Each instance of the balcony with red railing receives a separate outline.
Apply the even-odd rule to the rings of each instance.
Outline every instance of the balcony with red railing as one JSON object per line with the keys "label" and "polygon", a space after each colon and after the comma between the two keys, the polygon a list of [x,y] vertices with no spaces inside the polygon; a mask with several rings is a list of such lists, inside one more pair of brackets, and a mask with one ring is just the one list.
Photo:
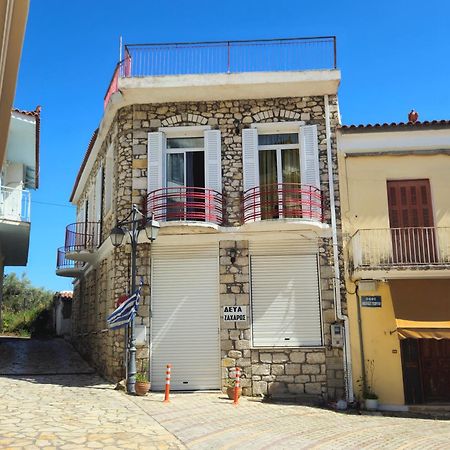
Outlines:
{"label": "balcony with red railing", "polygon": [[57,250],[56,275],[66,277],[78,277],[82,272],[83,267],[85,263],[78,261],[70,260],[66,258],[66,251],[64,247],[62,247]]}
{"label": "balcony with red railing", "polygon": [[[104,107],[106,108],[113,94],[130,86],[125,80],[186,75],[215,75],[220,74],[233,75],[245,73],[291,72],[316,71],[331,71],[337,68],[336,53],[336,36],[331,36],[317,37],[255,40],[144,44],[129,44],[124,46],[124,57],[116,66],[104,99]],[[337,89],[339,82],[332,76],[328,81],[333,80]],[[141,79],[135,86],[140,88],[144,86]],[[157,86],[151,82],[148,86],[155,90]]]}
{"label": "balcony with red railing", "polygon": [[242,207],[242,218],[244,224],[260,221],[271,220],[284,219],[292,221],[322,222],[323,220],[321,191],[317,187],[296,183],[279,183],[254,187],[244,192]]}
{"label": "balcony with red railing", "polygon": [[187,223],[191,223],[222,225],[224,218],[224,200],[223,195],[219,192],[211,189],[200,187],[169,187],[152,191],[148,194],[146,204],[147,212],[149,216],[153,214],[154,219],[160,222],[173,222],[174,224]]}
{"label": "balcony with red railing", "polygon": [[78,222],[70,224],[66,227],[65,242],[65,246],[66,258],[79,261],[88,261],[95,250],[100,246],[101,240],[101,228],[99,222]]}

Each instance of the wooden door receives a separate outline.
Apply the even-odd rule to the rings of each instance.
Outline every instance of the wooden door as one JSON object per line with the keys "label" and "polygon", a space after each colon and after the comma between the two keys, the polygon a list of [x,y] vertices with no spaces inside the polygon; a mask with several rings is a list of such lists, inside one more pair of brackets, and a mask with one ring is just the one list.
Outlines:
{"label": "wooden door", "polygon": [[419,339],[419,346],[421,373],[424,397],[424,402],[450,402],[450,340],[446,339],[439,340],[435,339]]}
{"label": "wooden door", "polygon": [[393,248],[393,262],[403,264],[432,263],[437,261],[437,254],[430,186],[428,178],[421,180],[399,180],[387,182],[389,216]]}
{"label": "wooden door", "polygon": [[424,398],[421,378],[419,347],[418,340],[414,339],[405,339],[400,341],[401,347],[402,366],[405,401],[406,404],[414,404],[423,403]]}

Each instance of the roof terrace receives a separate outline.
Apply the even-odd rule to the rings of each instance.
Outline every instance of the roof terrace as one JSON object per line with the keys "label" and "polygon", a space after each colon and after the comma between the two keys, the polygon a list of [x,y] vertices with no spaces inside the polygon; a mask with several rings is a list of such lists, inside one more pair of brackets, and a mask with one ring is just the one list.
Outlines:
{"label": "roof terrace", "polygon": [[[217,87],[229,86],[237,96],[242,98],[238,88],[244,85],[258,85],[303,82],[332,81],[332,87],[323,87],[309,94],[330,93],[337,88],[340,76],[336,74],[330,75],[330,71],[336,70],[336,37],[332,36],[280,39],[208,42],[157,44],[139,44],[125,45],[123,58],[116,66],[109,86],[104,98],[104,107],[106,108],[113,94],[128,88],[152,88],[155,92],[159,89],[165,89],[164,97],[156,95],[152,100],[156,101],[187,100],[179,97],[179,91],[167,99],[167,89],[185,88],[189,86],[197,87],[202,90],[204,99],[220,99],[229,98],[229,94],[219,91]],[[208,87],[215,87],[214,93],[208,94]],[[298,72],[317,72],[307,75]],[[280,74],[287,72],[292,75],[288,76]],[[280,96],[284,95],[281,89]]]}

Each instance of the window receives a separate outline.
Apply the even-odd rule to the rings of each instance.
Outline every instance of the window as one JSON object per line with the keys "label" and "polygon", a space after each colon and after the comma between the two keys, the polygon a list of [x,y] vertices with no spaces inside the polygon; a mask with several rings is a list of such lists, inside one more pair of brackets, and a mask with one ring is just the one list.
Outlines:
{"label": "window", "polygon": [[301,217],[300,156],[298,133],[291,133],[287,134],[271,134],[258,136],[258,153],[261,209],[261,219],[270,219],[284,217]]}
{"label": "window", "polygon": [[205,182],[205,163],[203,143],[204,143],[204,138],[169,138],[167,141],[167,159],[166,163],[167,171],[166,175],[167,191],[167,220],[177,220],[198,217],[200,220],[204,215],[204,206],[205,198],[204,194]]}
{"label": "window", "polygon": [[244,129],[242,133],[243,161],[244,171],[243,175],[244,187],[244,222],[267,219],[290,218],[296,218],[322,220],[322,207],[321,202],[317,126],[286,122],[270,124],[255,124],[250,128]]}
{"label": "window", "polygon": [[217,223],[222,221],[221,196],[222,185],[221,170],[221,138],[219,130],[211,130],[209,126],[196,127],[166,127],[157,132],[149,132],[148,149],[148,207],[157,220],[181,220],[204,221]]}

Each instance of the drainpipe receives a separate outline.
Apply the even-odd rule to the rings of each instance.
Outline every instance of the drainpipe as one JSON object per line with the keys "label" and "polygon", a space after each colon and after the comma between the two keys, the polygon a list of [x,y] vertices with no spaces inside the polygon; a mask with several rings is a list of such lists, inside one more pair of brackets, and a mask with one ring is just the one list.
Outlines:
{"label": "drainpipe", "polygon": [[333,170],[333,164],[331,142],[330,112],[329,107],[329,98],[327,94],[324,96],[325,112],[326,136],[328,175],[331,217],[332,233],[333,256],[334,264],[334,293],[336,318],[344,323],[344,344],[343,351],[344,361],[346,396],[347,402],[352,403],[354,400],[354,396],[352,380],[352,367],[349,328],[349,321],[348,317],[342,313],[341,295],[340,286],[341,281],[339,265],[339,251],[337,235],[336,215],[335,208],[335,196]]}
{"label": "drainpipe", "polygon": [[362,318],[361,305],[359,293],[359,285],[358,281],[355,281],[355,293],[357,305],[358,330],[359,337],[360,353],[361,375],[363,393],[367,391],[367,382],[365,362],[364,340],[363,335]]}

